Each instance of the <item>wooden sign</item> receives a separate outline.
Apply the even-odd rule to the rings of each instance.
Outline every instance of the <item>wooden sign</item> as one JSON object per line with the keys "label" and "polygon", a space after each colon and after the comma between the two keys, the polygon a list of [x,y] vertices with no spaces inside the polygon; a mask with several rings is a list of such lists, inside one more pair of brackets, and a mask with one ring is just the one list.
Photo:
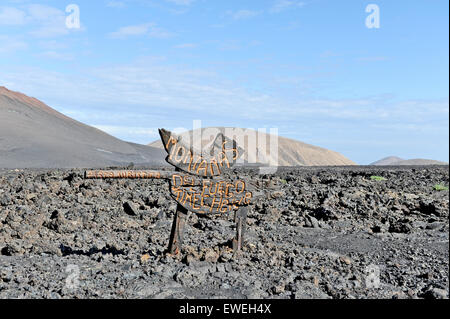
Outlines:
{"label": "wooden sign", "polygon": [[216,214],[232,212],[243,206],[249,205],[253,195],[246,180],[238,179],[232,180],[216,179],[203,179],[188,175],[174,174],[170,182],[170,190],[172,198],[185,208],[190,211],[197,213],[203,213]]}
{"label": "wooden sign", "polygon": [[218,134],[211,145],[205,150],[195,152],[192,146],[188,147],[181,137],[166,130],[160,128],[159,132],[165,149],[168,154],[166,161],[176,167],[178,170],[186,172],[192,175],[178,174],[173,174],[170,183],[170,189],[171,195],[181,206],[190,211],[197,213],[209,213],[214,214],[232,212],[240,207],[249,205],[253,196],[252,192],[248,187],[247,181],[241,179],[235,180],[227,180],[215,178],[204,178],[207,177],[215,177],[221,174],[226,170],[232,167],[243,153],[243,149],[238,146],[235,141],[228,138],[221,133]]}
{"label": "wooden sign", "polygon": [[209,178],[203,178],[181,172],[160,171],[150,170],[90,170],[85,172],[85,179],[165,179],[169,181],[169,189],[171,193],[171,197],[186,209],[192,212],[203,214],[211,214],[228,213],[250,204],[253,200],[265,194],[262,191],[261,186],[253,184],[249,180],[237,178],[225,179],[219,177]]}
{"label": "wooden sign", "polygon": [[164,147],[168,154],[166,161],[181,170],[193,175],[202,176],[217,176],[234,165],[236,161],[243,153],[243,149],[237,146],[236,142],[219,133],[212,144],[208,149],[200,151],[194,150],[192,146],[187,145],[180,136],[163,129],[159,129],[159,133]]}
{"label": "wooden sign", "polygon": [[85,178],[88,179],[149,179],[167,179],[171,178],[172,174],[171,172],[150,170],[90,170],[85,172]]}
{"label": "wooden sign", "polygon": [[139,171],[131,170],[93,170],[85,172],[85,178],[90,179],[120,178],[141,179],[168,179],[169,183],[171,196],[178,204],[172,227],[169,246],[169,253],[178,254],[181,249],[183,230],[189,211],[202,214],[215,214],[235,212],[236,229],[236,236],[232,242],[234,251],[241,250],[245,228],[245,223],[249,205],[254,198],[261,196],[259,186],[250,184],[247,180],[238,178],[223,179],[218,176],[232,167],[243,153],[243,149],[238,146],[235,141],[225,137],[222,133],[218,134],[211,145],[205,150],[198,151],[183,141],[181,137],[161,128],[159,131],[163,145],[168,154],[166,161],[176,167],[176,172],[144,170]]}

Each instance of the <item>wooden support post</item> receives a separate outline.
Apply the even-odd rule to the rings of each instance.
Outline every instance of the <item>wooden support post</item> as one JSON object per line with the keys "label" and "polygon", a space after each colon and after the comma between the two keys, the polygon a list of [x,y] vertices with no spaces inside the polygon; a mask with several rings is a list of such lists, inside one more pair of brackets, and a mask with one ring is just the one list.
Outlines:
{"label": "wooden support post", "polygon": [[240,251],[242,248],[244,240],[244,236],[246,228],[246,219],[248,211],[248,206],[243,206],[245,207],[241,207],[236,211],[235,215],[236,229],[236,236],[233,240],[232,243],[234,252]]}
{"label": "wooden support post", "polygon": [[188,216],[188,211],[182,206],[179,203],[177,206],[177,210],[174,217],[170,238],[169,247],[169,253],[175,255],[181,252],[183,237],[184,226]]}

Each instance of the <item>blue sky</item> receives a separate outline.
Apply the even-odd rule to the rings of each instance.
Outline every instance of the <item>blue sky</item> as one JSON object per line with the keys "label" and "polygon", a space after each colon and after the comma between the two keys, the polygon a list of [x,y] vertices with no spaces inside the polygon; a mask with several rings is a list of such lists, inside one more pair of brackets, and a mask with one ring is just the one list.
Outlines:
{"label": "blue sky", "polygon": [[[394,155],[406,158],[428,158],[449,161],[449,84],[448,1],[268,0],[227,1],[201,0],[94,0],[50,1],[0,0],[0,85],[39,98],[52,107],[84,123],[98,127],[113,135],[128,141],[147,143],[158,138],[157,127],[192,129],[192,120],[201,120],[203,126],[233,126],[253,128],[277,128],[280,135],[338,151],[360,164],[367,164],[385,156]],[[73,3],[80,8],[80,28],[70,29],[66,27],[66,6]],[[380,28],[366,28],[367,4],[379,5]]]}

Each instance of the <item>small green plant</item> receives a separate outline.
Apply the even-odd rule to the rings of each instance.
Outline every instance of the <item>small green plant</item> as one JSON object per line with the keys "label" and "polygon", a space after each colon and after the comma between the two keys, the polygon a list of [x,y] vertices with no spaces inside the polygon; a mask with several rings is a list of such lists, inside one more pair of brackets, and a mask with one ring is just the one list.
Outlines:
{"label": "small green plant", "polygon": [[287,181],[284,179],[280,179],[280,182],[283,184],[287,184]]}
{"label": "small green plant", "polygon": [[386,178],[379,176],[371,176],[370,179],[373,180],[378,181],[382,181],[386,180]]}
{"label": "small green plant", "polygon": [[436,184],[435,186],[434,184],[434,189],[437,191],[448,191],[449,189],[449,188],[441,184]]}

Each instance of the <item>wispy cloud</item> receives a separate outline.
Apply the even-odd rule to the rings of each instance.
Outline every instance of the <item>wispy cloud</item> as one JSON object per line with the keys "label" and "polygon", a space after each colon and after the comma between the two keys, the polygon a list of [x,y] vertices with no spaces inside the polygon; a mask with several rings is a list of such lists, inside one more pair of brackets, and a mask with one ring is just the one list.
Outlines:
{"label": "wispy cloud", "polygon": [[28,44],[26,42],[19,39],[8,36],[2,35],[0,35],[0,41],[2,44],[0,47],[0,53],[10,53],[14,52],[28,48]]}
{"label": "wispy cloud", "polygon": [[[144,112],[162,112],[166,115],[176,111],[197,112],[206,116],[230,116],[245,119],[272,119],[276,122],[283,122],[301,118],[316,119],[320,122],[326,120],[358,120],[384,124],[399,121],[406,124],[415,124],[437,122],[433,119],[448,118],[449,108],[448,98],[443,100],[412,100],[396,101],[390,96],[382,96],[347,99],[326,99],[289,97],[280,94],[250,91],[241,85],[226,81],[217,74],[198,69],[181,69],[176,65],[148,60],[130,64],[85,70],[74,78],[65,74],[37,69],[17,69],[12,72],[1,71],[0,82],[7,83],[15,83],[20,86],[12,88],[32,94],[37,93],[72,101],[79,105],[102,105],[134,108],[136,114]],[[448,119],[443,125],[448,128]]]}
{"label": "wispy cloud", "polygon": [[293,8],[299,8],[304,7],[306,3],[302,1],[290,0],[277,0],[269,10],[270,13],[279,13],[286,10]]}
{"label": "wispy cloud", "polygon": [[20,9],[13,7],[0,7],[0,25],[21,26],[28,26],[32,29],[28,33],[34,37],[45,38],[49,38],[68,34],[75,31],[83,31],[85,27],[69,30],[66,26],[65,22],[66,18],[65,12],[59,9],[47,5],[35,4],[23,5]]}
{"label": "wispy cloud", "polygon": [[114,136],[124,136],[126,140],[142,141],[146,144],[151,142],[159,137],[158,129],[149,127],[148,126],[144,127],[140,127],[117,125],[95,125],[95,124],[91,125],[105,132]]}
{"label": "wispy cloud", "polygon": [[173,47],[180,49],[187,49],[196,48],[197,46],[197,44],[193,43],[183,43],[181,44],[176,45]]}
{"label": "wispy cloud", "polygon": [[267,12],[272,13],[279,13],[286,10],[291,9],[300,8],[307,4],[303,1],[293,0],[277,0],[270,8],[263,10],[255,10],[243,9],[235,11],[227,10],[226,14],[231,16],[234,20],[240,20],[253,18]]}
{"label": "wispy cloud", "polygon": [[47,38],[69,34],[70,30],[66,27],[65,22],[66,18],[65,13],[61,10],[52,7],[41,5],[30,5],[28,11],[29,17],[39,25],[37,28],[30,32],[31,35],[42,38]]}
{"label": "wispy cloud", "polygon": [[389,58],[384,56],[371,56],[367,57],[363,57],[357,58],[357,61],[364,62],[376,62],[385,61],[389,60]]}
{"label": "wispy cloud", "polygon": [[67,49],[69,46],[67,42],[58,41],[53,39],[47,40],[49,39],[46,39],[38,42],[40,47],[47,50],[51,50],[53,51],[63,49]]}
{"label": "wispy cloud", "polygon": [[320,58],[329,58],[339,56],[339,54],[335,52],[330,50],[327,50],[325,51],[320,54]]}
{"label": "wispy cloud", "polygon": [[59,52],[57,51],[46,51],[39,54],[39,56],[44,57],[50,59],[65,61],[70,61],[74,59],[74,57],[72,54]]}
{"label": "wispy cloud", "polygon": [[242,9],[235,12],[230,11],[228,12],[232,17],[232,18],[236,20],[247,19],[255,17],[262,13],[261,11],[257,11],[244,9]]}
{"label": "wispy cloud", "polygon": [[22,25],[26,23],[26,13],[23,11],[13,7],[0,7],[0,25]]}
{"label": "wispy cloud", "polygon": [[149,30],[150,28],[154,26],[154,24],[152,23],[145,23],[147,24],[134,25],[122,27],[118,29],[119,30],[111,33],[110,32],[110,36],[114,38],[119,38],[131,36],[137,36],[146,34]]}
{"label": "wispy cloud", "polygon": [[116,31],[109,34],[110,38],[125,38],[135,36],[147,36],[155,38],[166,38],[174,36],[174,34],[162,28],[157,27],[155,23],[145,23],[143,24],[126,26],[120,28]]}
{"label": "wispy cloud", "polygon": [[108,1],[106,5],[107,7],[116,8],[123,8],[127,5],[122,1],[118,1],[112,0],[114,1]]}
{"label": "wispy cloud", "polygon": [[[156,126],[173,127],[190,125],[190,119],[199,119],[209,124],[220,125],[259,127],[255,122],[272,127],[293,127],[296,133],[290,136],[312,144],[342,151],[352,146],[354,151],[348,151],[351,159],[361,157],[361,152],[370,151],[381,138],[392,143],[395,152],[412,139],[423,138],[422,145],[429,145],[429,139],[437,146],[448,145],[448,125],[449,99],[399,100],[390,95],[354,98],[322,98],[291,96],[281,92],[255,91],[247,88],[249,83],[239,83],[227,80],[219,74],[201,69],[181,67],[159,57],[146,59],[127,64],[78,70],[77,75],[34,68],[19,67],[9,68],[1,66],[0,83],[14,90],[20,91],[43,100],[53,107],[65,106],[60,111],[83,122],[97,127],[117,137],[134,142],[147,143],[158,138],[153,133]],[[366,143],[355,145],[355,140],[367,139]],[[376,158],[362,157],[368,163]],[[386,148],[380,146],[380,152],[387,152]]]}
{"label": "wispy cloud", "polygon": [[178,5],[186,6],[190,5],[196,1],[197,0],[166,0],[164,1],[168,2]]}

